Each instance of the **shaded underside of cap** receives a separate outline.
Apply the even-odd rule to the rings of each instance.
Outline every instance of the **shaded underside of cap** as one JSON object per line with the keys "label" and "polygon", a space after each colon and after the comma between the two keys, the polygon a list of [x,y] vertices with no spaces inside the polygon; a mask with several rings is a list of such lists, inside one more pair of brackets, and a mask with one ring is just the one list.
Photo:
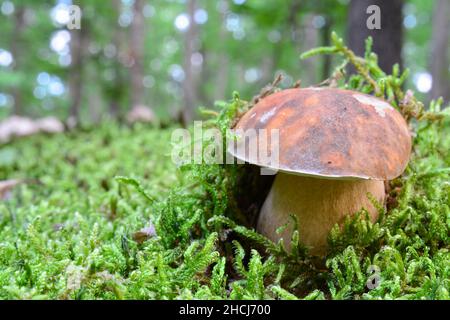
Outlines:
{"label": "shaded underside of cap", "polygon": [[[237,148],[228,151],[237,158],[256,165],[270,167],[293,174],[319,176],[325,178],[344,179],[353,178],[387,180],[395,178],[403,172],[409,160],[411,149],[411,138],[408,126],[401,114],[383,100],[358,92],[333,88],[306,88],[302,89],[288,89],[277,92],[261,100],[241,118],[234,128],[235,132],[244,132],[245,138],[237,140]],[[258,146],[257,136],[245,134],[252,130],[266,129],[268,140],[268,150],[273,150],[278,146],[279,157],[276,165],[260,156],[259,152],[255,157],[249,148],[252,144]],[[270,142],[270,131],[278,128],[279,138],[278,144]]]}

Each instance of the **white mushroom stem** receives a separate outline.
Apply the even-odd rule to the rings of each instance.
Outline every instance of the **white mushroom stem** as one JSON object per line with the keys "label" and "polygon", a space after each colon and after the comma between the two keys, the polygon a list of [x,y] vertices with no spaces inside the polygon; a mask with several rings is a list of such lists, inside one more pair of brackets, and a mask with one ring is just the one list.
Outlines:
{"label": "white mushroom stem", "polygon": [[279,173],[276,177],[259,215],[257,227],[258,231],[274,241],[283,238],[286,246],[289,247],[292,231],[292,223],[280,234],[275,233],[277,228],[291,221],[290,214],[296,215],[298,219],[300,240],[304,244],[311,247],[311,254],[322,255],[327,251],[327,239],[329,232],[337,222],[340,226],[344,221],[346,216],[354,214],[363,208],[367,209],[372,222],[376,220],[378,212],[366,194],[371,193],[380,203],[384,203],[385,193],[384,182],[373,180],[337,180],[308,177]]}

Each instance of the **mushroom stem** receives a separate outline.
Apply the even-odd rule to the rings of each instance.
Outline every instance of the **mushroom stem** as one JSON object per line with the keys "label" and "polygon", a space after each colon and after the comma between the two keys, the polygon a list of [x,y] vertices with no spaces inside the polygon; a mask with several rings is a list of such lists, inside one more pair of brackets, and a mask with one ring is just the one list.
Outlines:
{"label": "mushroom stem", "polygon": [[342,180],[324,179],[279,173],[276,177],[270,192],[265,201],[259,216],[257,226],[258,231],[274,241],[283,238],[287,248],[290,248],[290,240],[293,229],[291,224],[280,234],[275,233],[277,228],[291,221],[289,214],[297,215],[299,225],[300,241],[311,248],[310,252],[314,255],[322,255],[326,253],[327,247],[327,239],[329,232],[337,222],[340,226],[344,221],[346,216],[353,214],[364,208],[368,211],[372,223],[377,219],[378,212],[367,196],[370,192],[380,203],[384,203],[385,193],[384,182],[375,180]]}

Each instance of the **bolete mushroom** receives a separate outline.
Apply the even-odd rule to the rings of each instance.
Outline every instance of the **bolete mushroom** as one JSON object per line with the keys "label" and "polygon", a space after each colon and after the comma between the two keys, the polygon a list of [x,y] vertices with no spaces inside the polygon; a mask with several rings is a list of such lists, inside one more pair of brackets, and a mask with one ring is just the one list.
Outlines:
{"label": "bolete mushroom", "polygon": [[256,129],[279,130],[278,150],[279,154],[278,164],[274,166],[263,159],[248,156],[249,147],[257,138],[251,136],[236,143],[245,143],[245,147],[229,150],[231,154],[241,160],[264,167],[271,167],[278,171],[270,191],[261,209],[257,223],[257,230],[274,241],[283,238],[288,248],[292,227],[287,228],[280,234],[276,233],[277,228],[290,221],[290,214],[297,215],[301,242],[310,247],[312,254],[321,255],[325,253],[327,248],[327,236],[335,224],[342,224],[347,215],[352,215],[363,208],[367,210],[372,221],[376,220],[379,213],[368,196],[369,192],[379,203],[384,204],[385,194],[384,181],[393,179],[401,174],[407,165],[411,150],[411,138],[408,126],[401,114],[384,100],[358,92],[333,88],[297,88],[283,90],[272,94],[261,100],[240,119],[234,128],[243,130]]}

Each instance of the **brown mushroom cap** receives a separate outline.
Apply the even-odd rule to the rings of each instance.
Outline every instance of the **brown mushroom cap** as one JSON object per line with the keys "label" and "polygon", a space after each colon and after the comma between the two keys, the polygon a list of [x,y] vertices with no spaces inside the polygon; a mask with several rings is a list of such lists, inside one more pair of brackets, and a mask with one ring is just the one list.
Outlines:
{"label": "brown mushroom cap", "polygon": [[[279,129],[279,164],[275,167],[256,158],[249,158],[248,146],[253,142],[251,137],[244,148],[228,151],[237,158],[261,166],[268,166],[288,173],[317,176],[325,178],[346,179],[358,178],[363,179],[388,180],[399,176],[407,165],[411,150],[411,138],[408,126],[401,114],[385,101],[375,97],[358,92],[333,88],[304,88],[300,89],[288,89],[277,92],[261,100],[240,119],[234,129],[267,129],[269,138],[271,129]],[[238,146],[245,138],[237,141]]]}

